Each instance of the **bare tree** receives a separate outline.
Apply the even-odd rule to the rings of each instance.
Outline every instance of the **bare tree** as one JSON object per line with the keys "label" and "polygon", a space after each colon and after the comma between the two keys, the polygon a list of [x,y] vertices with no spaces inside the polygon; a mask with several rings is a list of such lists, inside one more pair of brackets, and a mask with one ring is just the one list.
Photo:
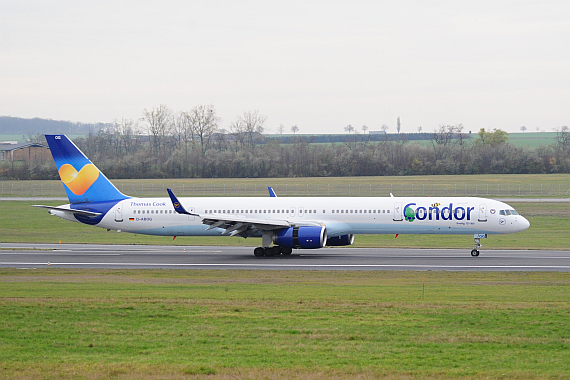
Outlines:
{"label": "bare tree", "polygon": [[400,121],[400,117],[398,115],[397,122],[397,132],[400,133],[401,125]]}
{"label": "bare tree", "polygon": [[422,129],[422,126],[418,126],[418,133],[421,133]]}
{"label": "bare tree", "polygon": [[523,133],[527,130],[527,127],[525,126],[521,126],[520,129]]}
{"label": "bare tree", "polygon": [[296,125],[295,125],[291,127],[291,132],[292,130],[293,134],[296,134],[299,130],[298,126]]}
{"label": "bare tree", "polygon": [[251,148],[255,147],[256,140],[260,138],[264,128],[263,126],[268,116],[261,115],[257,111],[249,111],[245,112],[234,122],[230,126],[230,131],[234,134],[236,141],[240,142],[242,146],[247,146]]}
{"label": "bare tree", "polygon": [[189,121],[194,135],[199,141],[202,154],[204,154],[207,149],[208,148],[211,136],[217,131],[218,125],[221,119],[217,115],[214,106],[210,104],[211,105],[200,105],[193,108],[188,114]]}
{"label": "bare tree", "polygon": [[166,138],[171,132],[172,126],[172,112],[166,105],[161,105],[157,108],[150,110],[144,109],[142,119],[147,123],[146,128],[151,144],[151,149],[155,151],[158,155],[163,152]]}
{"label": "bare tree", "polygon": [[362,129],[363,133],[365,134],[368,129],[368,126],[364,125],[363,124]]}
{"label": "bare tree", "polygon": [[278,130],[279,134],[282,135],[285,129],[285,126],[282,124],[280,124],[280,125],[277,130]]}
{"label": "bare tree", "polygon": [[558,149],[563,153],[566,153],[570,148],[570,130],[567,126],[563,126],[557,129],[556,130],[556,140]]}
{"label": "bare tree", "polygon": [[389,129],[388,125],[384,124],[383,124],[381,128],[381,130],[384,130],[382,131],[387,132],[388,128]]}
{"label": "bare tree", "polygon": [[195,131],[193,127],[191,118],[191,114],[187,112],[180,112],[174,119],[174,134],[179,145],[181,145],[184,149],[186,159],[188,156],[188,150],[191,145],[194,141],[195,135]]}
{"label": "bare tree", "polygon": [[119,149],[123,150],[127,153],[132,153],[134,150],[134,143],[135,137],[138,133],[138,126],[135,121],[126,119],[121,119],[120,123],[116,119],[113,124],[114,132],[117,138],[118,143],[120,147]]}
{"label": "bare tree", "polygon": [[461,123],[455,126],[449,125],[440,126],[439,130],[435,131],[432,137],[432,145],[434,144],[446,146],[450,144],[454,139],[462,146],[466,135],[462,133],[464,127]]}
{"label": "bare tree", "polygon": [[345,127],[344,130],[350,134],[354,129],[355,128],[351,126],[353,125],[349,125]]}

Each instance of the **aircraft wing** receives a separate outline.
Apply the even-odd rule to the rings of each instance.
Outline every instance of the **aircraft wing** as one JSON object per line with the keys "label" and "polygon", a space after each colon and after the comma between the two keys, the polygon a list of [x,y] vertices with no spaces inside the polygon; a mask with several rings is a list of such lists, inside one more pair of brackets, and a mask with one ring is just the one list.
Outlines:
{"label": "aircraft wing", "polygon": [[244,238],[262,230],[272,230],[291,227],[292,225],[289,221],[278,219],[264,219],[241,217],[233,215],[215,214],[200,214],[187,212],[181,203],[170,189],[166,189],[174,206],[176,212],[180,214],[185,214],[200,217],[203,224],[209,225],[208,230],[215,228],[222,228],[226,230],[221,234],[232,236],[238,235]]}
{"label": "aircraft wing", "polygon": [[276,220],[249,218],[243,218],[232,215],[210,214],[197,215],[202,219],[202,223],[209,225],[208,230],[215,228],[222,228],[226,230],[221,234],[232,236],[238,235],[243,237],[247,237],[261,230],[272,230],[291,227],[293,225],[285,220]]}
{"label": "aircraft wing", "polygon": [[101,213],[94,212],[81,210],[72,209],[53,206],[39,205],[32,205],[32,207],[36,207],[43,208],[50,210],[59,211],[66,213],[88,217],[97,217],[101,215]]}

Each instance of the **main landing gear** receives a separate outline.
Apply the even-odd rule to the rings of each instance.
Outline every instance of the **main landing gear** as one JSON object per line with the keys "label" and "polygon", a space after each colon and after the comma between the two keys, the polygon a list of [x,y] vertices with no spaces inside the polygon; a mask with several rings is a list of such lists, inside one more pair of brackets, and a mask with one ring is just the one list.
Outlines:
{"label": "main landing gear", "polygon": [[254,249],[254,255],[257,257],[264,257],[262,256],[270,257],[282,255],[291,255],[292,251],[292,248],[286,247],[276,246],[272,246],[274,247],[258,247]]}

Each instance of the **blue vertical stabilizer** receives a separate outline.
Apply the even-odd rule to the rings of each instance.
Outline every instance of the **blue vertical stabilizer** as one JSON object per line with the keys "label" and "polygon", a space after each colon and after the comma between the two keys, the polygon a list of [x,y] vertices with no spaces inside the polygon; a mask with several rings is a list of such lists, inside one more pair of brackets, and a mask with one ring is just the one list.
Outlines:
{"label": "blue vertical stabilizer", "polygon": [[45,135],[60,177],[64,185],[70,203],[80,203],[110,201],[117,201],[128,198],[117,189],[79,149],[66,135]]}

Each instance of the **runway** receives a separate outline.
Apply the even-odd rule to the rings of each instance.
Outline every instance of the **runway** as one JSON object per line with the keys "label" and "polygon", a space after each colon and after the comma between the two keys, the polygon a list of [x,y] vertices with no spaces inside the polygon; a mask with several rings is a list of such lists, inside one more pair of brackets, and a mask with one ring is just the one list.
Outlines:
{"label": "runway", "polygon": [[253,247],[154,246],[136,245],[41,244],[12,243],[1,243],[0,248],[0,267],[33,268],[67,268],[164,269],[230,269],[267,270],[385,270],[440,271],[570,271],[570,251],[508,250],[481,250],[480,257],[471,257],[468,249],[405,249],[383,248],[326,248],[318,250],[295,250],[291,256],[268,257],[253,257]]}

